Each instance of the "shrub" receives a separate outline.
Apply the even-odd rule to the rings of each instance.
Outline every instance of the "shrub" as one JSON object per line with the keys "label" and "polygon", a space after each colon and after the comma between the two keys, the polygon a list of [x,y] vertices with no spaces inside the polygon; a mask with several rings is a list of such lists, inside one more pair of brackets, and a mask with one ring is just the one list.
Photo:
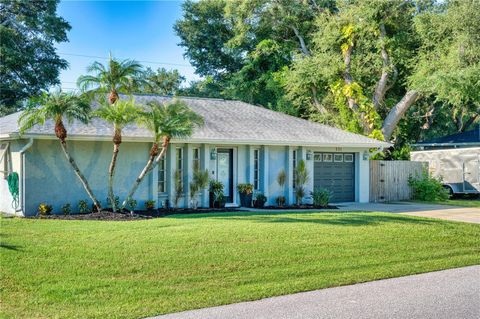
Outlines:
{"label": "shrub", "polygon": [[252,194],[253,192],[253,185],[248,183],[244,183],[243,185],[242,183],[237,185],[237,192],[249,195],[247,194]]}
{"label": "shrub", "polygon": [[52,205],[49,205],[45,203],[41,203],[38,208],[38,213],[42,216],[50,215],[52,211],[53,210]]}
{"label": "shrub", "polygon": [[277,205],[278,206],[284,206],[286,202],[286,200],[285,196],[278,196],[278,198],[277,196],[275,200]]}
{"label": "shrub", "polygon": [[80,200],[78,203],[78,208],[80,213],[85,214],[89,212],[88,203],[86,200]]}
{"label": "shrub", "polygon": [[225,200],[225,196],[223,192],[224,185],[221,181],[211,180],[210,181],[209,186],[209,190],[213,195],[213,207],[215,207],[215,203],[219,203],[221,207],[223,201]]}
{"label": "shrub", "polygon": [[178,207],[178,204],[182,195],[184,191],[182,178],[182,174],[180,170],[176,170],[174,174],[174,189],[175,191],[173,200],[175,207]]}
{"label": "shrub", "polygon": [[71,211],[71,205],[72,204],[68,203],[62,206],[62,210],[64,215],[70,215]]}
{"label": "shrub", "polygon": [[[117,207],[119,207],[120,203],[119,196],[115,196],[114,199],[116,208]],[[112,208],[112,204],[109,197],[107,197],[107,204],[109,208]]]}
{"label": "shrub", "polygon": [[313,192],[311,192],[312,197],[314,206],[323,207],[327,207],[330,201],[332,194],[328,189],[322,188],[315,188]]}
{"label": "shrub", "polygon": [[309,180],[309,173],[304,160],[300,160],[297,165],[295,169],[295,192],[296,202],[299,206],[302,202],[302,200],[305,195],[305,186]]}
{"label": "shrub", "polygon": [[154,200],[147,200],[144,205],[145,205],[145,209],[149,211],[153,210],[155,207],[155,205],[156,201]]}
{"label": "shrub", "polygon": [[259,192],[254,194],[254,206],[257,208],[263,208],[264,205],[267,200],[267,198],[263,193]]}
{"label": "shrub", "polygon": [[409,181],[409,185],[412,189],[413,199],[425,201],[446,201],[449,197],[448,191],[444,188],[442,183],[442,179],[440,178],[431,177],[426,170],[424,170],[421,177],[414,177],[410,176]]}
{"label": "shrub", "polygon": [[129,209],[129,210],[133,212],[137,206],[137,201],[135,199],[131,199],[129,200],[128,201],[127,206]]}
{"label": "shrub", "polygon": [[203,191],[208,185],[209,181],[209,173],[207,169],[203,171],[199,169],[194,169],[192,179],[192,181],[189,186],[190,190],[190,194],[192,206],[195,210],[197,208],[198,204],[196,197],[197,196],[199,192]]}

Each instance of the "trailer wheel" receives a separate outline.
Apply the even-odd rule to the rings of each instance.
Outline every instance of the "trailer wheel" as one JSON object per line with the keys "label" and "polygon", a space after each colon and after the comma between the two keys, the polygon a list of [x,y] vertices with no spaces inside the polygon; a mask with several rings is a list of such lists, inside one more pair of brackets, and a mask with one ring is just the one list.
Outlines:
{"label": "trailer wheel", "polygon": [[454,194],[453,190],[450,186],[446,185],[443,186],[445,190],[447,190],[449,197],[449,198],[453,198],[455,194]]}

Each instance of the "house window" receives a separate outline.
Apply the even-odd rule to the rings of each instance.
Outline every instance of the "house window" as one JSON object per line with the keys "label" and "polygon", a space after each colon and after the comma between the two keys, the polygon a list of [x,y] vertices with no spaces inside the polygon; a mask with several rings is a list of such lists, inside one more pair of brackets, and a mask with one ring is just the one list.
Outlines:
{"label": "house window", "polygon": [[353,162],[353,154],[344,154],[344,162]]}
{"label": "house window", "polygon": [[161,193],[165,193],[166,191],[166,166],[165,168],[166,162],[164,157],[159,161],[158,170],[158,192]]}
{"label": "house window", "polygon": [[178,172],[179,176],[180,182],[183,183],[184,174],[183,165],[183,149],[181,148],[177,148],[176,151],[176,171]]}
{"label": "house window", "polygon": [[343,162],[343,154],[334,154],[334,162]]}
{"label": "house window", "polygon": [[292,158],[293,160],[293,176],[292,187],[295,188],[296,186],[296,176],[297,158],[297,151],[295,150],[293,150]]}
{"label": "house window", "polygon": [[198,148],[194,148],[193,151],[193,170],[199,170],[200,168],[200,149]]}
{"label": "house window", "polygon": [[257,190],[259,189],[259,150],[257,149],[255,150],[254,151],[254,175],[253,173],[254,181],[254,189]]}
{"label": "house window", "polygon": [[323,154],[323,162],[332,162],[333,156],[333,154]]}

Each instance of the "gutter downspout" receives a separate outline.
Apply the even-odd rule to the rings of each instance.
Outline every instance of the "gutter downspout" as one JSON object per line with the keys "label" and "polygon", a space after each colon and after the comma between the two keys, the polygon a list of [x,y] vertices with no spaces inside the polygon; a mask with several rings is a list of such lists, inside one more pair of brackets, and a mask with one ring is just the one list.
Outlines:
{"label": "gutter downspout", "polygon": [[20,200],[20,209],[17,209],[16,212],[22,211],[24,217],[25,215],[25,163],[25,153],[33,144],[33,138],[30,138],[27,144],[19,151],[20,155],[20,171],[21,181],[19,186]]}

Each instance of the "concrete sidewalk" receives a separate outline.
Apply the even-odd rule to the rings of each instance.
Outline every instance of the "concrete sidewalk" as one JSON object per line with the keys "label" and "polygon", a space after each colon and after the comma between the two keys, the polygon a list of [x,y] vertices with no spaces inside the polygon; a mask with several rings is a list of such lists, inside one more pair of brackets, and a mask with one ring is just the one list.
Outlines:
{"label": "concrete sidewalk", "polygon": [[449,319],[456,318],[475,319],[480,318],[480,266],[467,267],[365,283],[276,297],[255,301],[183,312],[155,317],[161,319],[234,319],[245,318],[268,319],[359,318],[428,318]]}

